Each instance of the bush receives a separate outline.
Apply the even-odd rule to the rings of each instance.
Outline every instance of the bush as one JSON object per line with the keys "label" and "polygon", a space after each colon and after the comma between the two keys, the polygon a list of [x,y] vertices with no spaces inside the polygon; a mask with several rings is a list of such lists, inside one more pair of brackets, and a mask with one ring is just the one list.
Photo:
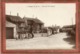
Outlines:
{"label": "bush", "polygon": [[67,35],[70,36],[71,39],[75,41],[76,37],[76,33],[75,29],[73,29],[68,31],[67,30]]}

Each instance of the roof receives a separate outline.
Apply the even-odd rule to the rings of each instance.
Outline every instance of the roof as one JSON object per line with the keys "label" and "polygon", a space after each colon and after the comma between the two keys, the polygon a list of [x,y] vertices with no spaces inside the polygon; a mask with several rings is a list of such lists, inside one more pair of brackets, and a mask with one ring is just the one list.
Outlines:
{"label": "roof", "polygon": [[25,21],[20,17],[18,16],[6,15],[6,20],[11,21],[9,22],[20,23]]}
{"label": "roof", "polygon": [[77,26],[75,25],[65,25],[67,26],[63,26],[63,28],[72,28]]}
{"label": "roof", "polygon": [[22,19],[34,21],[35,23],[44,24],[42,21],[36,18],[33,18],[25,17]]}

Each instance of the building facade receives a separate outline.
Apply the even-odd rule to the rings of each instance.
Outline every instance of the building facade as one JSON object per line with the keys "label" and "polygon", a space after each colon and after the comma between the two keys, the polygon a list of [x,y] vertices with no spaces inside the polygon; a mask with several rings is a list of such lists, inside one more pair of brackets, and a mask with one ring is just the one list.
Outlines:
{"label": "building facade", "polygon": [[6,15],[6,38],[8,39],[19,38],[23,36],[20,36],[26,33],[24,32],[22,31],[24,31],[24,27],[25,27],[24,21],[21,17],[17,16],[10,15]]}
{"label": "building facade", "polygon": [[33,18],[26,17],[22,18],[24,19],[26,23],[27,20],[27,23],[28,27],[26,28],[31,27],[31,25],[33,29],[33,33],[40,33],[42,28],[44,25],[44,23],[40,20],[36,18]]}
{"label": "building facade", "polygon": [[8,21],[6,21],[6,37],[7,39],[11,39],[16,38],[16,33],[17,33],[16,29],[16,25]]}

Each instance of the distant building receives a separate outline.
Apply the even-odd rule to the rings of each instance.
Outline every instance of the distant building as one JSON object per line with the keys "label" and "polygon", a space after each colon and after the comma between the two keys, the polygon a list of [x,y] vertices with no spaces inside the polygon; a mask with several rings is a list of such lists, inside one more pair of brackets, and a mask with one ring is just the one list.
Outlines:
{"label": "distant building", "polygon": [[61,30],[64,32],[71,30],[73,30],[74,29],[75,31],[76,25],[65,25],[67,26],[63,26]]}
{"label": "distant building", "polygon": [[50,29],[50,33],[53,34],[59,33],[60,26],[53,26],[55,27],[51,26],[53,27],[47,27]]}
{"label": "distant building", "polygon": [[42,28],[44,24],[42,21],[36,18],[34,18],[24,17],[23,19],[24,19],[26,23],[27,21],[28,26],[32,26],[33,28],[33,32],[36,33],[40,33]]}
{"label": "distant building", "polygon": [[25,33],[24,26],[25,28],[24,20],[20,17],[18,16],[6,15],[6,38],[9,39],[17,38],[18,37],[19,39],[20,34],[24,34]]}

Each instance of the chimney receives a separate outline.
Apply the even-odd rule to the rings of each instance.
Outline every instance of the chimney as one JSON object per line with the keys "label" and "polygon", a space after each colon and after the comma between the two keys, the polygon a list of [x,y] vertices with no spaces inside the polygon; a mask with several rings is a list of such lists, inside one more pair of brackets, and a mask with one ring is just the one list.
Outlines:
{"label": "chimney", "polygon": [[23,18],[24,20],[25,16],[25,14]]}
{"label": "chimney", "polygon": [[35,17],[36,19],[38,18],[36,17]]}
{"label": "chimney", "polygon": [[10,14],[11,16],[11,12],[10,10]]}
{"label": "chimney", "polygon": [[19,13],[17,13],[17,16],[19,16]]}

